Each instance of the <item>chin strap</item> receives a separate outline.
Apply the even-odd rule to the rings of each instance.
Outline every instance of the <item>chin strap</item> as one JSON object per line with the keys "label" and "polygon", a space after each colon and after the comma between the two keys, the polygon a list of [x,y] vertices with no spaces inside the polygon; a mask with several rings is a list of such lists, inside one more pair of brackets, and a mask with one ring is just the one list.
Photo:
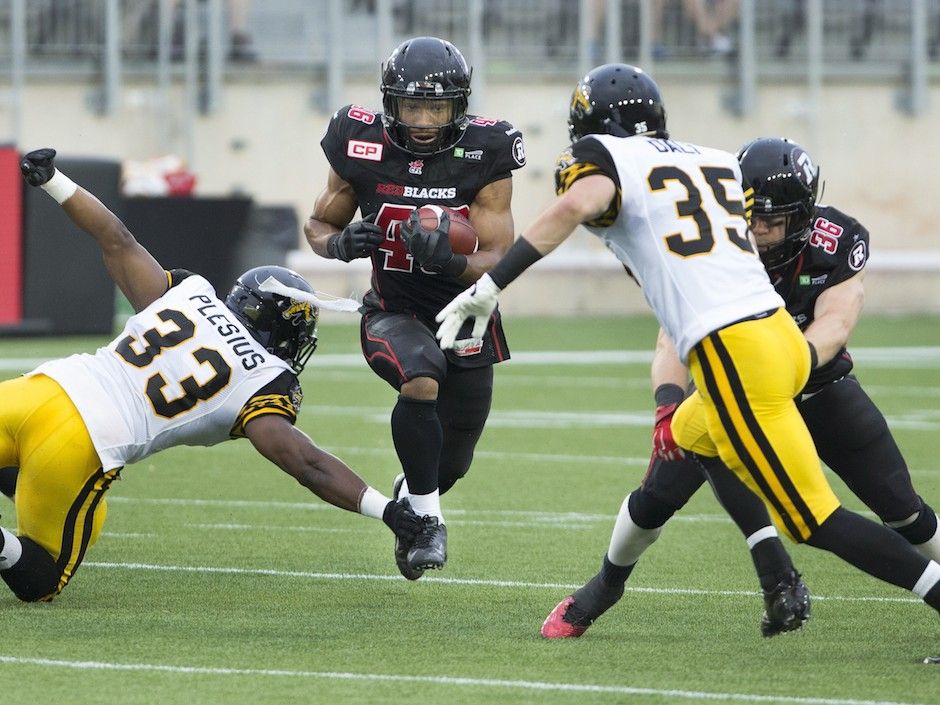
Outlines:
{"label": "chin strap", "polygon": [[258,287],[261,292],[272,293],[291,298],[297,301],[308,303],[321,309],[340,312],[358,312],[361,305],[357,300],[338,297],[322,292],[307,292],[284,284],[272,276],[267,279]]}

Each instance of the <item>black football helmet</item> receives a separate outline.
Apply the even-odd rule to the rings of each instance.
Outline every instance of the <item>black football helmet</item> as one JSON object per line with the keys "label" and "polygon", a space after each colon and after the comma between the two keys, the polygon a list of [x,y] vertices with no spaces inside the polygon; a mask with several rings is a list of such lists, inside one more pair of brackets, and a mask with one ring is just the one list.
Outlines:
{"label": "black football helmet", "polygon": [[316,328],[320,309],[306,302],[301,302],[275,293],[260,291],[259,286],[271,277],[287,286],[313,293],[312,287],[296,272],[281,266],[260,266],[247,271],[240,276],[225,299],[225,304],[246,327],[255,339],[270,353],[288,362],[295,373],[299,374],[317,346]]}
{"label": "black football helmet", "polygon": [[819,168],[801,146],[786,138],[759,138],[743,146],[737,155],[741,168],[744,188],[752,187],[754,191],[754,202],[751,216],[786,216],[785,239],[761,252],[760,256],[767,269],[776,269],[793,261],[804,249],[810,236],[819,186]]}
{"label": "black football helmet", "polygon": [[668,138],[666,130],[666,117],[662,97],[655,81],[639,68],[625,64],[606,64],[593,69],[580,80],[572,95],[569,111],[569,136],[573,142],[589,134],[611,134],[624,137],[640,134],[654,134],[658,137]]}
{"label": "black football helmet", "polygon": [[[418,154],[436,153],[453,147],[461,138],[469,122],[467,114],[471,75],[472,71],[459,50],[449,42],[438,38],[425,36],[406,40],[395,49],[382,66],[383,123],[392,141],[407,151]],[[409,129],[426,126],[410,125],[401,121],[400,100],[415,98],[425,100],[448,101],[450,105],[450,121],[438,129],[438,137],[431,143],[417,143],[409,136]]]}

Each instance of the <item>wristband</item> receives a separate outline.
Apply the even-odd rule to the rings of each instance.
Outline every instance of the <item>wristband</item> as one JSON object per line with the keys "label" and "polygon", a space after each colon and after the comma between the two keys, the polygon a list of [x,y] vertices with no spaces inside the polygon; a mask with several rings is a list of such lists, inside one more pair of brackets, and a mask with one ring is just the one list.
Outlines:
{"label": "wristband", "polygon": [[815,369],[818,364],[818,355],[815,346],[810,341],[806,341],[809,347],[811,359],[811,370]]}
{"label": "wristband", "polygon": [[337,242],[341,234],[342,233],[335,233],[331,235],[327,241],[326,249],[329,256],[334,259],[340,259],[337,254],[336,250]]}
{"label": "wristband", "polygon": [[489,274],[494,283],[502,290],[530,266],[540,259],[542,255],[524,236],[520,236],[514,243],[499,262],[493,267]]}
{"label": "wristband", "polygon": [[678,384],[667,383],[658,386],[654,393],[655,402],[657,406],[663,406],[671,404],[679,404],[685,399],[685,391]]}
{"label": "wristband", "polygon": [[46,183],[39,187],[45,191],[61,205],[73,195],[78,188],[76,183],[57,169],[52,176]]}
{"label": "wristband", "polygon": [[463,274],[467,267],[467,256],[460,254],[454,254],[450,261],[441,271],[445,274],[451,277],[456,278]]}

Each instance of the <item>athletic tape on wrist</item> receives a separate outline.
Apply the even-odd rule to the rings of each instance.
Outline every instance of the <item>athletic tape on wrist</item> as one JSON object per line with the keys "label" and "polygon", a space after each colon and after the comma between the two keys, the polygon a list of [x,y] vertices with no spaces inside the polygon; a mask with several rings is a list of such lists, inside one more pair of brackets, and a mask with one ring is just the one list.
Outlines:
{"label": "athletic tape on wrist", "polygon": [[51,179],[40,187],[45,191],[61,205],[65,201],[73,195],[77,189],[77,184],[57,169]]}

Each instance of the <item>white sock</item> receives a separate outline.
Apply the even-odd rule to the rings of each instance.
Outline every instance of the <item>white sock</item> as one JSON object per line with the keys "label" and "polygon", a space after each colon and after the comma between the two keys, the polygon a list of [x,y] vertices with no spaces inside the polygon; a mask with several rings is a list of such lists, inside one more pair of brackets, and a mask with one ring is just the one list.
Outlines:
{"label": "white sock", "polygon": [[399,498],[407,496],[410,496],[408,485],[407,478],[403,478],[399,493]]}
{"label": "white sock", "polygon": [[934,561],[940,564],[940,517],[938,517],[938,529],[931,538],[927,542],[915,545],[915,547],[921,554]]}
{"label": "white sock", "polygon": [[374,518],[382,519],[385,508],[390,500],[381,493],[371,487],[367,487],[360,499],[359,508],[359,512],[364,515]]}
{"label": "white sock", "polygon": [[746,538],[746,542],[750,551],[757,545],[757,544],[766,539],[779,536],[774,526],[766,526],[755,532]]}
{"label": "white sock", "polygon": [[[940,517],[938,517],[938,524],[934,534],[930,539],[923,543],[919,544],[914,544],[914,547],[923,555],[929,559],[936,561],[940,564]],[[886,526],[896,530],[909,526],[915,522],[921,515],[919,510],[904,520],[889,522],[884,522]]]}
{"label": "white sock", "polygon": [[419,516],[429,515],[437,517],[440,523],[445,524],[440,504],[440,498],[438,489],[426,495],[408,494],[414,512]]}
{"label": "white sock", "polygon": [[930,560],[925,570],[915,585],[912,589],[914,593],[923,599],[927,594],[940,580],[940,564]]}
{"label": "white sock", "polygon": [[4,540],[4,544],[2,549],[0,549],[0,571],[8,569],[14,566],[18,561],[22,554],[22,545],[19,539],[5,528],[0,527],[0,533],[2,533]]}
{"label": "white sock", "polygon": [[662,526],[655,529],[643,529],[633,522],[628,509],[629,495],[623,500],[611,537],[607,557],[613,564],[624,567],[635,564],[643,552],[656,541],[662,530]]}

